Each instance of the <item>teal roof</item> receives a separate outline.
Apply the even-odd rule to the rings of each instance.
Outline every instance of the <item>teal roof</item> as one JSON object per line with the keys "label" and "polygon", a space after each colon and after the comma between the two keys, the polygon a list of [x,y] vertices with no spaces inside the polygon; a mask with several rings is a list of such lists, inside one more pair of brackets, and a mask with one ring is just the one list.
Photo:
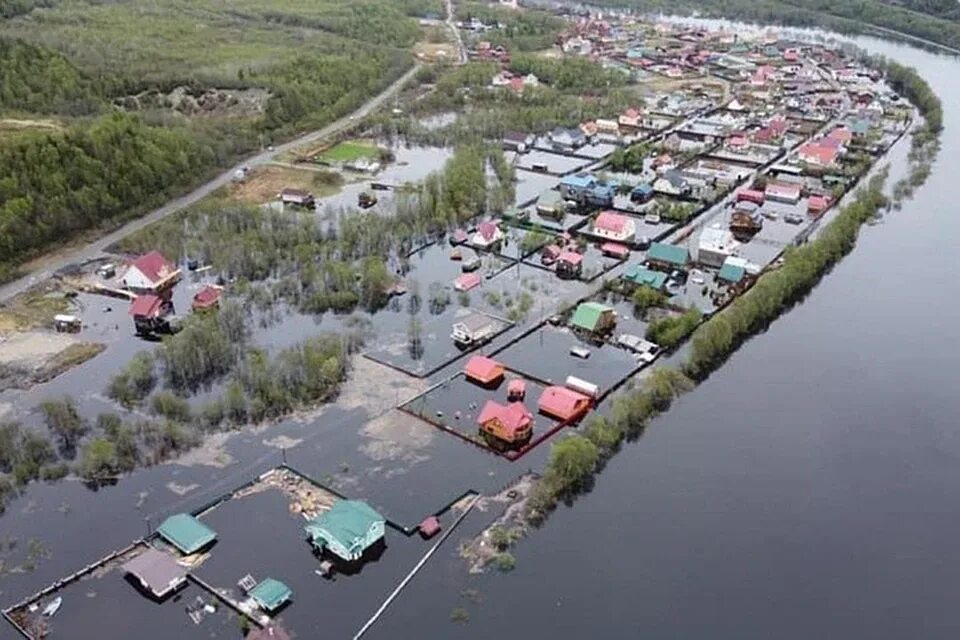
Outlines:
{"label": "teal roof", "polygon": [[647,259],[679,266],[685,266],[689,260],[689,253],[686,247],[656,242],[651,244],[647,254]]}
{"label": "teal roof", "polygon": [[663,288],[667,279],[667,274],[662,272],[650,270],[640,265],[633,265],[623,274],[622,278],[635,284],[648,286],[654,289],[659,290]]}
{"label": "teal roof", "polygon": [[168,542],[176,547],[184,554],[193,554],[217,539],[217,533],[193,516],[186,514],[177,514],[167,518],[158,529],[158,533]]}
{"label": "teal roof", "polygon": [[724,263],[721,268],[718,275],[719,279],[736,284],[740,282],[744,278],[746,273],[744,268],[741,266],[728,263]]}
{"label": "teal roof", "polygon": [[319,547],[326,546],[326,542],[336,542],[345,549],[356,551],[358,546],[365,546],[365,539],[372,526],[376,523],[385,521],[384,517],[364,502],[353,500],[338,500],[328,511],[317,516],[306,525],[305,529],[314,544]]}
{"label": "teal roof", "polygon": [[597,302],[583,302],[578,306],[573,315],[571,322],[573,326],[589,331],[595,331],[604,313],[614,310],[613,308]]}
{"label": "teal roof", "polygon": [[273,611],[289,600],[292,596],[293,592],[287,585],[280,581],[273,578],[266,578],[249,591],[248,595],[254,599],[260,606],[268,611]]}

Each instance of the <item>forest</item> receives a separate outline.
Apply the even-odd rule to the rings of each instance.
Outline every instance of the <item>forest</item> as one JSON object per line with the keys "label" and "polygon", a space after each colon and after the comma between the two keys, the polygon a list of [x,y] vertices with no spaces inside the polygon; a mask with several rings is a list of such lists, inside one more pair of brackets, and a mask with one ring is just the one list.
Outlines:
{"label": "forest", "polygon": [[[322,126],[349,113],[404,72],[413,62],[407,49],[420,32],[413,16],[440,8],[436,0],[370,0],[348,4],[294,0],[240,3],[230,11],[211,2],[204,37],[195,40],[197,14],[170,0],[139,9],[131,1],[92,5],[80,0],[57,2],[3,2],[0,11],[11,18],[0,25],[0,111],[27,123],[34,114],[57,118],[28,133],[7,137],[0,144],[0,281],[15,276],[18,264],[66,240],[91,231],[106,231],[188,189],[260,144]],[[171,111],[122,112],[118,98],[145,90],[165,92],[183,84],[195,91],[261,88],[269,92],[262,116],[186,118]],[[237,29],[244,29],[241,41],[235,37]]]}
{"label": "forest", "polygon": [[565,28],[565,22],[560,18],[546,11],[527,9],[521,12],[504,7],[476,2],[457,2],[456,7],[456,19],[466,22],[475,19],[487,25],[503,25],[484,33],[482,37],[495,45],[502,45],[513,51],[527,52],[543,50],[553,46],[557,37]]}

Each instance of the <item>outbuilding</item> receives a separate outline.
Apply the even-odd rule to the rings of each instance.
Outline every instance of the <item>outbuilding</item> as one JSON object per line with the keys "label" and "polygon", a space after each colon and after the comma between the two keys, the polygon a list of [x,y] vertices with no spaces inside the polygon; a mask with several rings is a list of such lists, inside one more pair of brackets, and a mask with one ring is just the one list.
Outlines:
{"label": "outbuilding", "polygon": [[124,572],[131,575],[143,589],[156,598],[161,599],[171,594],[186,583],[186,570],[177,563],[175,558],[168,554],[152,548],[147,548],[146,550],[127,562],[122,567]]}
{"label": "outbuilding", "polygon": [[567,423],[576,421],[584,416],[590,409],[592,401],[588,396],[568,388],[554,385],[546,388],[543,392],[538,402],[539,411]]}
{"label": "outbuilding", "polygon": [[329,551],[344,561],[355,561],[360,559],[368,548],[383,540],[385,533],[385,518],[364,502],[355,500],[339,500],[327,511],[318,515],[305,526],[305,530],[312,545],[319,551]]}
{"label": "outbuilding", "polygon": [[194,554],[212,544],[217,539],[217,533],[192,515],[182,513],[168,517],[160,526],[157,531],[162,538],[185,554]]}
{"label": "outbuilding", "polygon": [[616,324],[616,313],[613,307],[592,301],[579,303],[572,317],[570,325],[574,329],[597,335],[607,333],[613,330]]}
{"label": "outbuilding", "polygon": [[484,385],[488,385],[499,382],[503,378],[505,369],[504,365],[486,356],[480,355],[474,355],[468,361],[463,372],[468,379]]}
{"label": "outbuilding", "polygon": [[689,252],[686,247],[658,242],[653,242],[647,252],[646,259],[648,265],[653,269],[671,271],[675,269],[682,269],[686,267],[689,262]]}

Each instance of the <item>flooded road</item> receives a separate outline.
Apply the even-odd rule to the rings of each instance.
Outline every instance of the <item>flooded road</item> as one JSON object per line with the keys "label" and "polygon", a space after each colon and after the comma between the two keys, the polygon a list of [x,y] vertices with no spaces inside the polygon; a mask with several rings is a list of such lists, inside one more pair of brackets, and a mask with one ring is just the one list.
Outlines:
{"label": "flooded road", "polygon": [[[464,580],[453,559],[433,563],[399,600],[373,636],[455,633],[460,638],[518,637],[789,638],[948,638],[960,628],[960,612],[952,601],[960,583],[960,511],[960,448],[957,346],[951,337],[960,318],[952,240],[960,234],[955,204],[960,196],[952,160],[960,151],[960,60],[896,44],[861,38],[860,44],[918,69],[944,101],[946,129],[940,161],[916,198],[879,225],[863,229],[858,247],[802,303],[737,352],[722,369],[653,424],[638,442],[627,445],[600,475],[592,492],[554,514],[544,528],[518,547],[514,572]],[[450,623],[451,611],[463,608],[470,622]]]}

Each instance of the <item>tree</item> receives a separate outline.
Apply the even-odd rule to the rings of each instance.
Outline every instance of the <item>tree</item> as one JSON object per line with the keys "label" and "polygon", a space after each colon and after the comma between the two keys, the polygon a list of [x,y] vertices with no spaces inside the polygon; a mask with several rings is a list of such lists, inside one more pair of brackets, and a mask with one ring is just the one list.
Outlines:
{"label": "tree", "polygon": [[46,425],[58,440],[61,454],[68,458],[72,458],[76,453],[76,448],[79,441],[89,430],[89,425],[78,413],[74,400],[68,395],[59,400],[49,400],[42,402],[39,406]]}
{"label": "tree", "polygon": [[116,446],[110,441],[102,437],[95,437],[83,447],[79,468],[80,476],[90,480],[102,479],[114,475],[118,469],[118,462]]}
{"label": "tree", "polygon": [[573,435],[556,443],[551,451],[547,471],[563,493],[567,492],[581,485],[592,473],[599,458],[597,447],[583,436]]}

